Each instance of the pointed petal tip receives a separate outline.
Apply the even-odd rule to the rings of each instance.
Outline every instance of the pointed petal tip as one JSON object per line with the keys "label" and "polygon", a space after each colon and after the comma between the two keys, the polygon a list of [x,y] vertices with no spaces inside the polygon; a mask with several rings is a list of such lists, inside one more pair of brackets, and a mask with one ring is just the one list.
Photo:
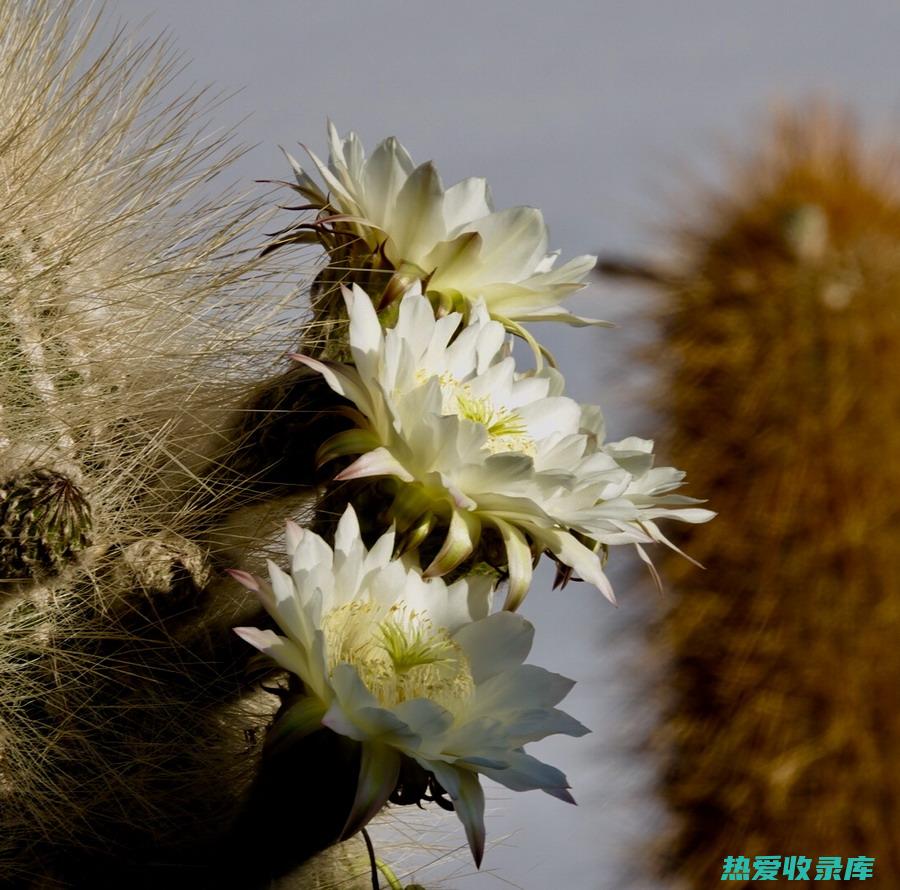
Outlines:
{"label": "pointed petal tip", "polygon": [[555,785],[543,786],[540,790],[549,795],[561,801],[572,805],[577,806],[577,803],[570,791],[571,786],[567,784],[561,785]]}
{"label": "pointed petal tip", "polygon": [[335,476],[335,481],[344,481],[375,476],[395,476],[406,482],[413,481],[413,477],[405,469],[393,456],[388,449],[382,446],[374,449],[363,454],[347,467]]}
{"label": "pointed petal tip", "polygon": [[260,585],[257,579],[250,573],[243,570],[230,568],[225,570],[227,574],[243,586],[256,593],[260,593]]}
{"label": "pointed petal tip", "polygon": [[503,611],[512,612],[516,612],[519,607],[526,597],[527,589],[520,591],[514,591],[511,586],[507,592],[502,608]]}
{"label": "pointed petal tip", "polygon": [[233,631],[239,638],[258,649],[260,648],[258,636],[260,632],[258,628],[241,626],[232,628]]}
{"label": "pointed petal tip", "polygon": [[305,529],[292,519],[288,519],[285,524],[288,534],[298,541],[305,535]]}

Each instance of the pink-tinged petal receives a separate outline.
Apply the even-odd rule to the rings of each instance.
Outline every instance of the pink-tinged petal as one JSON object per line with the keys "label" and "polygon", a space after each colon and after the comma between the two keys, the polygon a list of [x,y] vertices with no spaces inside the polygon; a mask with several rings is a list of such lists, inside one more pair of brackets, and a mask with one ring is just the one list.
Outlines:
{"label": "pink-tinged petal", "polygon": [[278,619],[274,592],[269,582],[261,579],[244,570],[236,569],[226,569],[226,573],[239,583],[254,593],[268,613],[277,621]]}
{"label": "pink-tinged petal", "polygon": [[439,577],[453,570],[471,555],[480,536],[481,524],[477,516],[464,510],[454,510],[452,515],[448,532],[441,549],[423,574],[425,578]]}
{"label": "pink-tinged petal", "polygon": [[310,673],[306,658],[300,649],[289,640],[276,634],[272,631],[249,627],[238,627],[233,630],[238,636],[274,660],[284,669],[298,676],[305,681],[309,679]]}
{"label": "pink-tinged petal", "polygon": [[496,675],[521,665],[530,652],[533,641],[534,628],[525,618],[504,610],[460,628],[452,637],[462,648],[468,657],[475,683],[480,684]]}
{"label": "pink-tinged petal", "polygon": [[239,569],[226,569],[226,573],[243,586],[254,593],[258,593],[260,589],[260,584],[258,579],[250,573]]}
{"label": "pink-tinged petal", "polygon": [[349,816],[341,834],[341,839],[345,840],[364,827],[384,806],[396,787],[399,774],[401,759],[399,752],[388,746],[369,742],[362,745],[362,755],[356,796]]}
{"label": "pink-tinged petal", "polygon": [[385,447],[380,447],[363,455],[335,477],[335,481],[341,481],[362,478],[381,476],[394,476],[405,482],[413,482],[414,478],[392,454]]}

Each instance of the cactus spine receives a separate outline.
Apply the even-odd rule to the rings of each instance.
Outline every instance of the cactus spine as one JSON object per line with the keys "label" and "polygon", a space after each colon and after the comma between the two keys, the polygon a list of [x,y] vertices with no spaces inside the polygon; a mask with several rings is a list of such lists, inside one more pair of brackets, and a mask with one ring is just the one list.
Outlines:
{"label": "cactus spine", "polygon": [[[328,412],[303,376],[278,367],[301,334],[283,323],[286,308],[298,316],[295,295],[271,296],[276,269],[253,258],[263,218],[255,205],[233,194],[204,198],[205,183],[236,156],[229,142],[202,135],[203,95],[159,104],[178,66],[165,42],[133,46],[120,34],[102,46],[96,36],[99,20],[81,24],[76,2],[0,2],[0,809],[0,885],[20,888],[204,886],[215,878],[216,886],[268,886],[267,864],[229,835],[253,781],[264,731],[277,704],[255,693],[249,654],[230,628],[257,609],[223,572],[229,565],[254,563],[268,546],[274,524],[305,508],[315,467],[305,427]],[[343,852],[313,867],[289,886],[325,886],[317,875],[341,873],[341,886],[358,886]]]}

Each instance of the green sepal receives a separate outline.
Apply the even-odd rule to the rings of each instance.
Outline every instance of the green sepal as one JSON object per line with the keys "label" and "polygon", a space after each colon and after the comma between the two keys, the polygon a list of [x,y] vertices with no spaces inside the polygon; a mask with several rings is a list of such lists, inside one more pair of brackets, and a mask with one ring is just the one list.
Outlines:
{"label": "green sepal", "polygon": [[276,719],[267,736],[265,746],[265,755],[269,756],[280,752],[290,745],[299,741],[322,727],[322,720],[328,708],[318,698],[307,696],[296,701],[285,710],[283,714]]}
{"label": "green sepal", "polygon": [[481,523],[477,515],[465,510],[454,510],[451,519],[447,535],[441,549],[432,562],[422,574],[426,577],[437,577],[442,576],[453,570],[472,554],[480,538],[481,528]]}
{"label": "green sepal", "polygon": [[320,467],[334,459],[345,456],[363,454],[373,450],[379,446],[378,438],[368,430],[358,429],[351,429],[339,433],[331,437],[320,446],[316,454],[317,465]]}

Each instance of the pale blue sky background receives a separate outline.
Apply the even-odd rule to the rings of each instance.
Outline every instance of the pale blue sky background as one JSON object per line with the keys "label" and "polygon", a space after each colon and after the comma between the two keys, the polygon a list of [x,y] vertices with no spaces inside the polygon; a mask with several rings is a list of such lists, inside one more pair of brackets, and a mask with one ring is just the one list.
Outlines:
{"label": "pale blue sky background", "polygon": [[[342,130],[355,128],[369,147],[385,135],[397,134],[418,161],[435,158],[447,184],[473,174],[489,178],[498,206],[527,203],[542,208],[563,258],[597,249],[631,251],[653,245],[648,226],[660,220],[662,190],[677,186],[679,163],[712,172],[719,138],[752,139],[753,121],[776,99],[823,93],[849,99],[874,121],[895,121],[900,97],[900,4],[894,0],[677,0],[539,0],[318,0],[109,0],[110,11],[136,23],[147,36],[167,26],[193,64],[184,80],[244,90],[215,114],[223,128],[250,114],[239,130],[243,141],[257,144],[235,171],[246,180],[287,175],[277,144],[324,150],[324,120],[331,116]],[[464,860],[444,887],[598,890],[620,890],[647,859],[640,847],[658,830],[646,766],[629,752],[654,714],[643,687],[654,679],[646,665],[637,671],[642,628],[664,603],[623,569],[616,579],[622,605],[617,611],[582,584],[554,594],[541,574],[525,608],[539,628],[533,661],[579,680],[566,708],[595,730],[587,739],[544,743],[542,755],[566,770],[581,806],[573,809],[541,794],[494,794],[488,825],[489,837],[515,836],[487,853],[484,869],[498,876],[459,877],[472,870]],[[622,322],[616,331],[555,330],[542,335],[558,355],[574,396],[604,405],[613,437],[634,433],[653,437],[655,422],[637,403],[653,380],[627,356],[633,343],[647,336],[636,297],[593,288],[576,302],[579,309]],[[445,820],[451,843],[462,843],[462,832],[451,815]],[[655,886],[645,874],[634,880],[640,890]],[[612,560],[620,567],[629,562],[623,552]]]}

